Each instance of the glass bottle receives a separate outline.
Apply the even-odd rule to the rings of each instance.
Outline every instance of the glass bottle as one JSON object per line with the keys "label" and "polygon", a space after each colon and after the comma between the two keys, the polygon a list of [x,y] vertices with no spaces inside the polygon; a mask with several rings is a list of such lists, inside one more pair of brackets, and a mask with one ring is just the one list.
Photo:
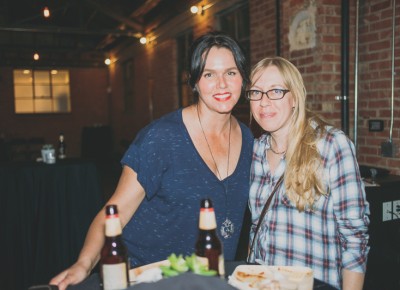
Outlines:
{"label": "glass bottle", "polygon": [[66,158],[66,145],[64,135],[62,132],[59,136],[58,151],[58,157],[59,159],[63,159]]}
{"label": "glass bottle", "polygon": [[122,238],[122,229],[118,213],[117,205],[107,205],[106,208],[105,233],[105,242],[101,252],[100,262],[103,285],[103,290],[111,290],[124,289],[129,286],[129,267],[127,251]]}
{"label": "glass bottle", "polygon": [[217,234],[216,229],[217,227],[215,214],[211,199],[202,199],[201,204],[199,219],[199,232],[197,240],[195,246],[195,254],[199,261],[207,265],[209,270],[215,270],[221,278],[224,278],[225,272],[223,252],[223,247],[221,242]]}

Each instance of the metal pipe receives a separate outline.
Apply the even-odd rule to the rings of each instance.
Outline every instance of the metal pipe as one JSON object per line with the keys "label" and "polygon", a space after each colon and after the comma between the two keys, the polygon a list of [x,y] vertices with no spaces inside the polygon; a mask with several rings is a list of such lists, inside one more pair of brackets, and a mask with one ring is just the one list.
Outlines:
{"label": "metal pipe", "polygon": [[354,79],[355,77],[354,84],[354,92],[355,96],[354,103],[354,144],[357,152],[358,146],[358,94],[358,78],[359,50],[359,0],[357,0],[356,3],[356,21],[355,42],[355,70],[354,75],[355,73]]}
{"label": "metal pipe", "polygon": [[281,43],[280,38],[281,40],[280,22],[280,0],[276,0],[275,2],[276,12],[276,30],[275,28],[276,36],[276,55],[279,56],[280,56],[281,52]]}
{"label": "metal pipe", "polygon": [[394,86],[395,66],[395,38],[395,30],[396,4],[396,0],[393,0],[392,3],[393,16],[392,21],[392,52],[391,56],[392,60],[391,67],[392,72],[391,79],[391,117],[390,130],[390,134],[389,141],[392,142],[393,125],[394,121]]}
{"label": "metal pipe", "polygon": [[99,11],[105,15],[122,23],[138,32],[143,32],[144,28],[143,25],[132,19],[128,17],[126,17],[119,13],[111,9],[111,5],[105,5],[93,0],[83,0],[92,7]]}
{"label": "metal pipe", "polygon": [[108,35],[108,34],[116,36],[123,36],[134,37],[138,38],[140,34],[135,31],[127,30],[85,30],[73,28],[63,27],[64,28],[56,27],[39,27],[35,28],[27,27],[0,27],[0,31],[22,32],[41,33],[69,34],[95,35]]}
{"label": "metal pipe", "polygon": [[342,0],[341,9],[342,16],[341,31],[342,36],[341,45],[341,56],[342,60],[341,71],[341,82],[342,86],[341,91],[341,118],[342,130],[347,136],[349,133],[349,104],[348,100],[349,86],[349,58],[348,54],[349,48],[349,11],[348,7],[350,2],[346,0]]}

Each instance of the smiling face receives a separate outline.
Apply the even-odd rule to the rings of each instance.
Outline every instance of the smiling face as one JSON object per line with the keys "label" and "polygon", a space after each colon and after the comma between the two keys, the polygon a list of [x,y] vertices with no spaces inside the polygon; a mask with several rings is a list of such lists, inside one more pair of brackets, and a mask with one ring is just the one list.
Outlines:
{"label": "smiling face", "polygon": [[[295,104],[292,94],[292,92],[288,92],[282,99],[276,100],[271,100],[264,94],[261,100],[257,101],[250,101],[250,106],[253,117],[264,130],[273,134],[281,134],[287,136]],[[285,84],[284,80],[280,72],[276,66],[270,65],[256,73],[251,80],[252,85],[250,89],[265,92],[272,89],[289,89]]]}
{"label": "smiling face", "polygon": [[209,51],[203,72],[197,84],[197,89],[199,93],[199,101],[205,104],[210,109],[222,113],[226,113],[231,111],[240,98],[242,85],[242,77],[238,69],[231,51],[225,48],[212,47]]}

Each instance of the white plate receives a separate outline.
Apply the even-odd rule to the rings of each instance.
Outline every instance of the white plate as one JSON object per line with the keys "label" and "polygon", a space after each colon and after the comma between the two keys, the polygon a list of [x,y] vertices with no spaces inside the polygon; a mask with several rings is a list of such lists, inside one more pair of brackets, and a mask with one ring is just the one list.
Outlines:
{"label": "white plate", "polygon": [[312,290],[313,286],[313,270],[307,267],[287,266],[276,266],[254,265],[239,265],[229,278],[228,283],[241,290],[253,290],[257,289],[274,290],[278,289],[281,290]]}
{"label": "white plate", "polygon": [[170,266],[170,262],[167,260],[164,260],[160,261],[149,264],[139,267],[131,269],[130,268],[129,275],[131,285],[140,282],[153,282],[158,279],[161,274],[161,270],[157,271],[158,270],[160,266]]}

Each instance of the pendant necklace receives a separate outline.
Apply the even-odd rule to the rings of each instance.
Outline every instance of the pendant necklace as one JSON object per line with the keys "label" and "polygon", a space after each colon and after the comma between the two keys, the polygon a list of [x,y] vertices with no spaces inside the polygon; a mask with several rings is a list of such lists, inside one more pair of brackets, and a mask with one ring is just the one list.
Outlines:
{"label": "pendant necklace", "polygon": [[[231,238],[234,232],[234,225],[232,221],[228,218],[228,200],[227,196],[228,186],[228,179],[226,181],[226,186],[223,184],[225,191],[225,198],[226,216],[225,221],[221,224],[220,231],[222,237],[226,239]],[[202,132],[204,138],[207,144],[209,152],[213,161],[218,176],[221,182],[223,183],[221,174],[220,173],[216,162],[212,152],[211,147],[209,143],[203,128],[201,121],[198,106],[197,104],[196,109],[199,122]],[[230,115],[229,126],[229,133],[228,150],[227,165],[227,169],[226,178],[228,178],[229,171],[230,152],[231,138],[231,117]]]}
{"label": "pendant necklace", "polygon": [[281,155],[286,153],[286,150],[279,152],[275,151],[272,147],[272,140],[271,135],[269,135],[269,139],[270,147],[269,149],[275,154],[277,155]]}

